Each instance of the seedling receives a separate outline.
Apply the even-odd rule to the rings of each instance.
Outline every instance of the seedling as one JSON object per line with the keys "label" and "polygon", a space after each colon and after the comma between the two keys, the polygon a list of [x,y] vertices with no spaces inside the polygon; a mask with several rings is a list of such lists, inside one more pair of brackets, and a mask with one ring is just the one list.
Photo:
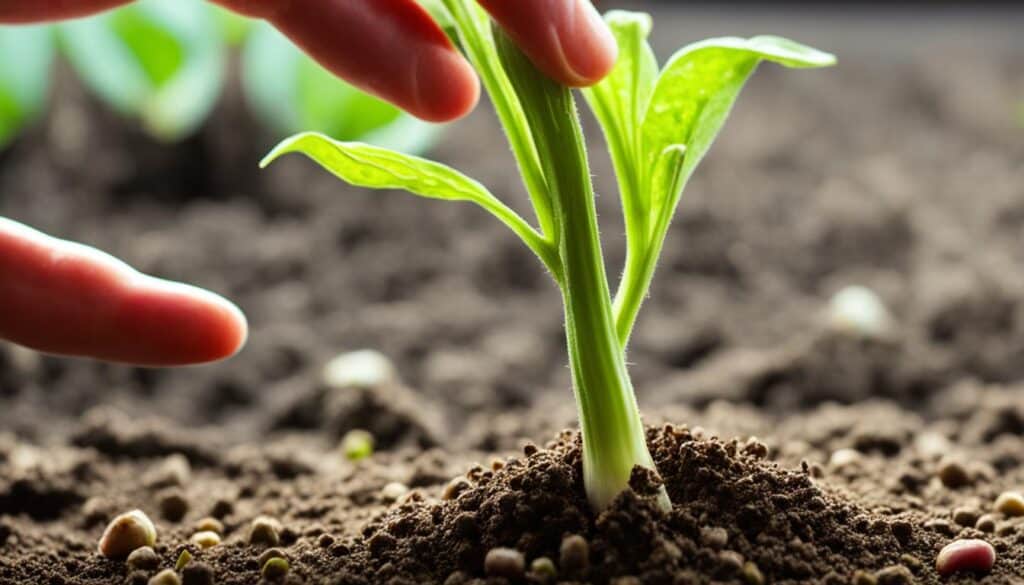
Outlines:
{"label": "seedling", "polygon": [[[359,143],[336,141],[317,133],[302,133],[284,141],[261,162],[265,166],[286,153],[301,152],[352,185],[381,189],[401,189],[429,198],[474,202],[494,215],[520,237],[547,268],[563,294],[568,350],[582,432],[584,484],[591,506],[600,511],[625,489],[635,466],[654,469],[625,360],[625,349],[641,304],[647,292],[682,189],[721,128],[743,84],[762,60],[799,68],[833,65],[834,56],[783,38],[767,36],[745,39],[729,37],[701,41],[679,50],[660,71],[647,39],[652,23],[649,14],[614,11],[605,16],[620,45],[620,60],[609,78],[584,93],[606,136],[620,187],[628,249],[625,269],[614,299],[610,293],[598,232],[590,171],[572,92],[543,76],[499,30],[492,30],[486,14],[470,0],[442,0],[462,47],[480,75],[509,140],[540,227],[534,227],[476,181],[443,164]],[[670,505],[663,490],[660,504]]]}
{"label": "seedling", "polygon": [[282,34],[267,23],[262,23],[251,31],[243,49],[242,73],[243,86],[247,100],[257,114],[283,136],[302,130],[316,130],[343,140],[357,140],[408,153],[421,152],[434,143],[441,127],[423,122],[337,78],[298,49]]}
{"label": "seedling", "polygon": [[49,28],[40,26],[24,27],[0,26],[0,55],[18,57],[0,59],[0,148],[12,139],[21,128],[35,120],[43,110],[50,81],[50,73],[54,52],[52,33]]}

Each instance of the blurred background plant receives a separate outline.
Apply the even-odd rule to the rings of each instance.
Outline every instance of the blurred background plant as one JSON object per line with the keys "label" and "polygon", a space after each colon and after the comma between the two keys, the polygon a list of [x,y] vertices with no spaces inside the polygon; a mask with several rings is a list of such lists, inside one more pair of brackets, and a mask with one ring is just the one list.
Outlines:
{"label": "blurred background plant", "polygon": [[270,133],[268,144],[300,130],[314,129],[341,140],[357,140],[412,153],[421,152],[436,142],[441,126],[424,123],[334,77],[267,24],[254,22],[200,0],[141,0],[131,5],[98,15],[51,26],[0,27],[0,54],[19,57],[0,60],[0,147],[4,146],[44,111],[52,74],[54,57],[58,50],[91,93],[120,115],[136,120],[147,133],[160,142],[178,142],[195,133],[209,117],[226,85],[231,51],[238,50],[242,56],[239,70],[246,101]]}

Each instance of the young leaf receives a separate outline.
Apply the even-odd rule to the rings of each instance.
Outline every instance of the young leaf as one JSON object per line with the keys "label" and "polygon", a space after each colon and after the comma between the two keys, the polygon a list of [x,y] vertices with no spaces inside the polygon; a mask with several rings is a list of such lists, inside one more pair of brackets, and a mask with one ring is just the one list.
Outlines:
{"label": "young leaf", "polygon": [[305,132],[286,139],[271,151],[260,163],[261,169],[286,153],[302,153],[345,182],[356,186],[377,189],[400,189],[428,198],[457,201],[470,201],[487,210],[513,230],[541,259],[557,275],[559,271],[556,250],[512,210],[503,204],[480,183],[445,165],[425,159],[358,142],[340,142],[315,132]]}
{"label": "young leaf", "polygon": [[360,141],[408,153],[423,152],[435,142],[442,126],[421,121],[337,78],[299,50],[282,34],[267,23],[261,23],[251,32],[243,50],[242,72],[245,95],[255,112],[276,131],[287,134],[305,130],[318,131],[344,141]]}
{"label": "young leaf", "polygon": [[7,143],[26,124],[32,121],[43,109],[50,83],[50,74],[54,51],[52,32],[49,27],[41,26],[0,26],[0,55],[17,56],[17,58],[0,58],[0,147]]}
{"label": "young leaf", "polygon": [[220,93],[224,78],[225,52],[216,18],[210,6],[200,0],[176,0],[172,2],[157,0],[142,0],[137,3],[114,11],[58,25],[67,57],[84,82],[108,104],[123,114],[140,118],[147,130],[162,140],[178,140],[195,131],[209,115]]}
{"label": "young leaf", "polygon": [[675,174],[661,166],[652,179],[649,187],[652,194],[652,213],[656,215],[673,213],[680,191],[717,136],[746,80],[761,61],[768,60],[790,67],[806,68],[830,66],[836,62],[834,56],[780,37],[762,36],[749,39],[730,37],[706,40],[683,48],[672,57],[660,75],[643,121],[642,132],[647,169],[656,169],[658,160],[667,148],[681,144],[686,150],[681,173]]}
{"label": "young leaf", "polygon": [[640,237],[636,245],[645,246],[646,229],[647,193],[642,184],[643,166],[646,162],[643,157],[640,128],[658,73],[657,61],[647,40],[652,24],[650,14],[613,10],[604,16],[618,43],[619,49],[618,62],[609,76],[599,84],[582,92],[602,127],[612,158],[619,184],[625,218],[627,237]]}

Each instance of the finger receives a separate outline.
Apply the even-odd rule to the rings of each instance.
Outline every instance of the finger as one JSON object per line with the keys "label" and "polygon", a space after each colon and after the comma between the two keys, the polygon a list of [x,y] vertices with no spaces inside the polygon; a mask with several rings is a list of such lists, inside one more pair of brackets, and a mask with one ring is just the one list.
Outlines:
{"label": "finger", "polygon": [[128,3],[131,0],[36,0],[32,1],[16,0],[0,0],[0,23],[22,23],[39,22],[81,17]]}
{"label": "finger", "polygon": [[231,356],[241,348],[247,336],[246,320],[237,307],[215,294],[182,284],[173,283],[141,274],[115,258],[86,246],[52,238],[18,223],[0,217],[0,337],[48,353],[79,356],[149,366],[168,366],[207,362]]}
{"label": "finger", "polygon": [[617,58],[618,49],[614,38],[590,0],[478,0],[531,59],[539,69],[555,80],[572,87],[584,87],[598,82],[612,70]]}
{"label": "finger", "polygon": [[249,15],[267,19],[330,71],[368,92],[397,105],[419,118],[430,121],[447,121],[463,116],[474,107],[479,97],[479,84],[471,67],[425,10],[413,0],[292,0],[288,1],[216,0],[221,4]]}

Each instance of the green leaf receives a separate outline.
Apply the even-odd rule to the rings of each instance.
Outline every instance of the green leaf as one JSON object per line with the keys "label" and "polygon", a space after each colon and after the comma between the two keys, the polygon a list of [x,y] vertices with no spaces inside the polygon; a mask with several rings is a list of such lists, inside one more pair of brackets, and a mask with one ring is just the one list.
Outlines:
{"label": "green leaf", "polygon": [[614,10],[604,16],[616,39],[619,49],[618,61],[610,75],[597,85],[582,92],[602,127],[612,158],[619,184],[625,218],[627,238],[640,237],[639,245],[645,245],[646,229],[647,193],[642,184],[644,158],[642,152],[640,128],[658,73],[657,61],[647,39],[651,29],[651,16],[645,13]]}
{"label": "green leaf", "polygon": [[51,71],[54,53],[54,43],[50,26],[0,26],[0,55],[17,55],[17,58],[0,58],[0,146],[6,144],[25,125],[29,123],[43,111],[51,80]]}
{"label": "green leaf", "polygon": [[244,47],[242,59],[243,85],[246,97],[256,114],[276,131],[285,134],[306,130],[321,132],[343,141],[361,141],[396,150],[412,153],[424,151],[435,143],[442,126],[420,121],[389,104],[360,90],[336,77],[298,49],[282,34],[267,23],[261,23],[253,29]]}
{"label": "green leaf", "polygon": [[400,189],[427,198],[455,201],[470,201],[487,210],[513,230],[554,272],[558,264],[556,250],[512,210],[503,204],[480,183],[445,165],[425,159],[362,143],[336,141],[319,133],[305,132],[284,140],[261,161],[260,166],[265,167],[286,153],[302,153],[345,182],[356,186],[377,189]]}
{"label": "green leaf", "polygon": [[[706,40],[683,48],[672,57],[660,75],[643,121],[642,134],[647,169],[656,169],[649,184],[652,195],[652,213],[659,217],[673,213],[681,190],[717,136],[746,80],[761,61],[768,60],[790,67],[808,68],[828,66],[835,63],[834,56],[780,37],[761,36],[748,39],[730,37]],[[680,172],[676,173],[657,163],[663,152],[675,145],[685,146],[686,152]]]}
{"label": "green leaf", "polygon": [[200,0],[142,0],[134,4],[111,12],[61,24],[59,30],[66,56],[85,83],[104,101],[124,115],[139,118],[150,133],[162,140],[178,140],[197,130],[213,109],[223,85],[226,54],[215,14],[210,6]]}

